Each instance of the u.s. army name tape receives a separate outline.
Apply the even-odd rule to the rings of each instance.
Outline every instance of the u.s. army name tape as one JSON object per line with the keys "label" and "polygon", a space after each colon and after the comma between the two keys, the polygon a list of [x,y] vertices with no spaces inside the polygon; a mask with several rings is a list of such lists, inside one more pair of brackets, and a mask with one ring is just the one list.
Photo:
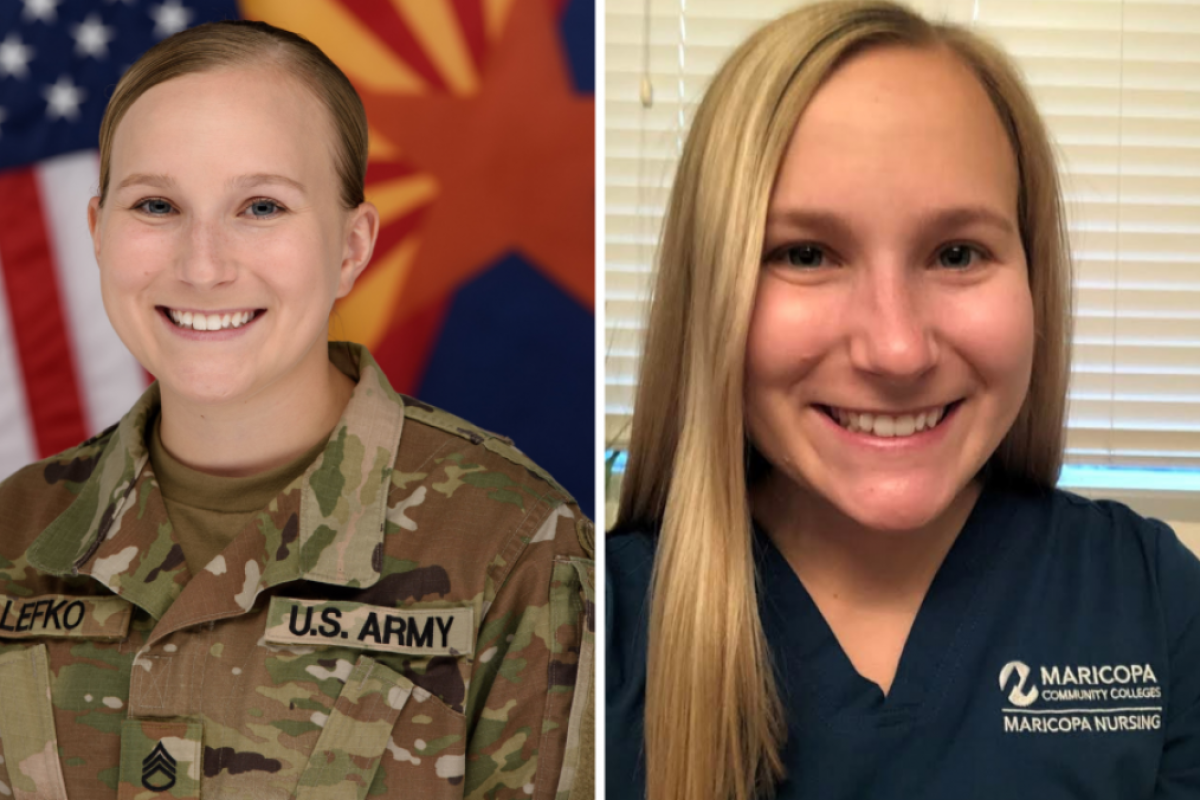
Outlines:
{"label": "u.s. army name tape", "polygon": [[118,641],[124,639],[128,632],[132,606],[130,602],[118,596],[74,596],[55,594],[32,597],[11,597],[0,594],[0,638],[75,638]]}
{"label": "u.s. army name tape", "polygon": [[451,655],[471,655],[474,644],[474,615],[472,606],[428,609],[410,609],[343,601],[313,601],[274,596],[270,603],[265,641],[270,644],[303,645],[332,645],[422,656]]}

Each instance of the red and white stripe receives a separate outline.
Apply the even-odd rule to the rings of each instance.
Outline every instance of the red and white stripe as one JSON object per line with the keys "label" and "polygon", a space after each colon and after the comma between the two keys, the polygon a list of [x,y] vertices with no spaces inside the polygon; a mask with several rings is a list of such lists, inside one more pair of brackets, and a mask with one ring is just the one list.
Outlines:
{"label": "red and white stripe", "polygon": [[121,342],[108,321],[101,299],[99,275],[87,227],[87,203],[98,186],[98,160],[94,150],[51,159],[32,167],[0,172],[0,390],[0,479],[26,464],[72,446],[119,420],[144,389],[148,378]]}

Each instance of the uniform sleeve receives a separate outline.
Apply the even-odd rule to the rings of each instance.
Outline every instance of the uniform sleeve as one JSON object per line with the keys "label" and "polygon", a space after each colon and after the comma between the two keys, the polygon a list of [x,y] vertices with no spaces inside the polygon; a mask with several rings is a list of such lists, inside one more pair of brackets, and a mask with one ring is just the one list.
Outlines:
{"label": "uniform sleeve", "polygon": [[1170,667],[1164,748],[1154,796],[1156,800],[1194,800],[1200,796],[1200,559],[1185,546],[1167,526],[1157,523],[1161,528],[1157,565]]}
{"label": "uniform sleeve", "polygon": [[591,524],[575,506],[563,506],[555,511],[526,548],[486,609],[478,638],[467,709],[468,739],[464,797],[473,800],[507,800],[586,800],[593,796],[594,664],[594,561],[583,543],[590,539]]}

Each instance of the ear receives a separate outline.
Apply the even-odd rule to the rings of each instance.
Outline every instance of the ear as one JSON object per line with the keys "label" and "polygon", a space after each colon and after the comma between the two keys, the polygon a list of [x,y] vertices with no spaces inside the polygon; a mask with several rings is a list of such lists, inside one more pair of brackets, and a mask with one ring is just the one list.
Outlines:
{"label": "ear", "polygon": [[93,243],[93,249],[98,264],[101,247],[101,238],[99,228],[99,218],[100,210],[99,197],[95,196],[90,199],[88,206],[87,215],[88,227]]}
{"label": "ear", "polygon": [[346,224],[344,253],[340,271],[337,297],[341,298],[349,294],[358,277],[369,262],[378,236],[380,224],[380,214],[372,203],[364,201],[355,209],[349,212]]}

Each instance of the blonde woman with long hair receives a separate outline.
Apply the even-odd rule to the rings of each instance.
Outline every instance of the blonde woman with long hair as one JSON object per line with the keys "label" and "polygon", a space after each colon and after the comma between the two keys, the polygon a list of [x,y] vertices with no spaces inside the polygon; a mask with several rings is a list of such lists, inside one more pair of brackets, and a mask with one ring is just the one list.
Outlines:
{"label": "blonde woman with long hair", "polygon": [[774,794],[781,798],[1200,798],[1200,564],[1167,527],[1113,503],[1088,501],[1055,489],[1063,455],[1070,333],[1069,257],[1052,146],[1029,94],[1008,58],[977,35],[884,2],[815,3],[763,27],[718,72],[697,112],[678,169],[665,223],[619,519],[609,543],[608,792],[613,799],[738,800]]}

